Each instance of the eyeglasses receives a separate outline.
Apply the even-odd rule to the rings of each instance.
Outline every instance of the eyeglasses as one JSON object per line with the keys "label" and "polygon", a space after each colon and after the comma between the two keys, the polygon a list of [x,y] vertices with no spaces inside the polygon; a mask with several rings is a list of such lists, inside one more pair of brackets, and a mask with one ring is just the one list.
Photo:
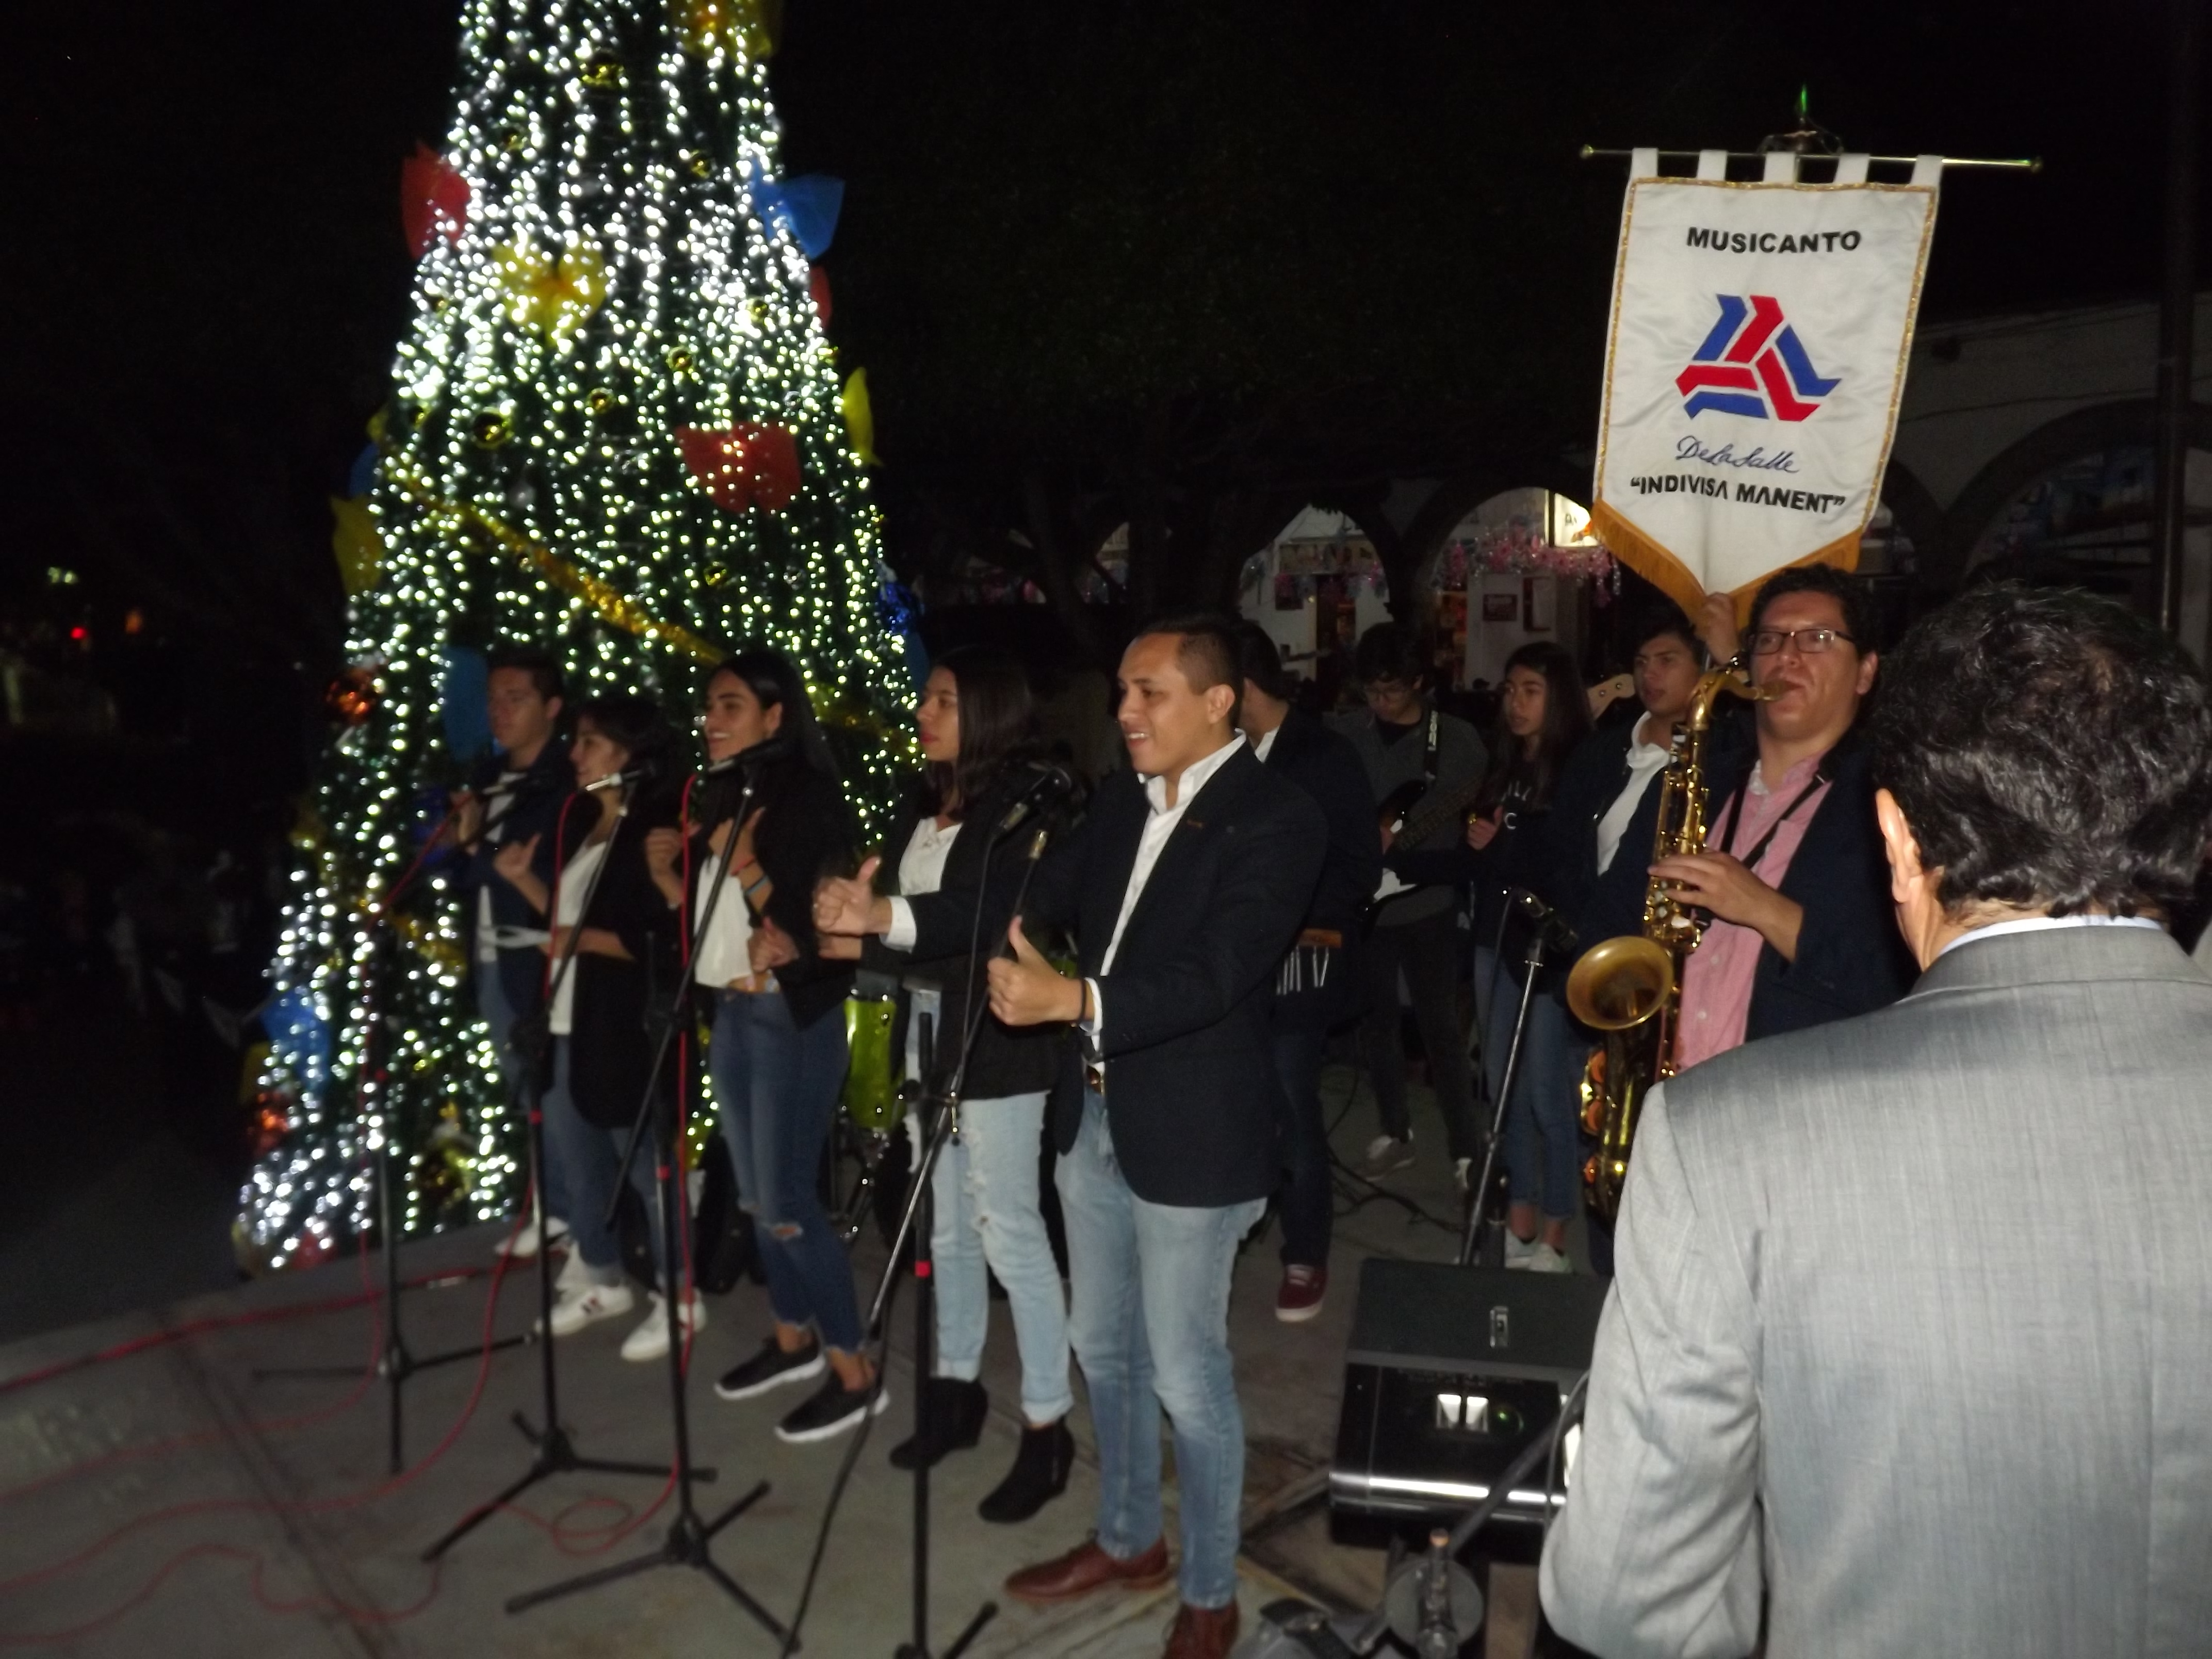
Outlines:
{"label": "eyeglasses", "polygon": [[1755,629],[1748,637],[1752,654],[1759,656],[1773,655],[1791,646],[1802,655],[1815,655],[1827,652],[1837,641],[1856,644],[1854,636],[1833,629],[1816,628],[1790,630]]}

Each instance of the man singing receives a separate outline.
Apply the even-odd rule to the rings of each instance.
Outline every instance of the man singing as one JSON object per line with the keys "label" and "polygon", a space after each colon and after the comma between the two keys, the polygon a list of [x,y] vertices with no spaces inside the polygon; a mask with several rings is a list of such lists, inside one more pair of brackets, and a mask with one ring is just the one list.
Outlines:
{"label": "man singing", "polygon": [[[556,739],[563,703],[562,674],[553,655],[537,647],[512,646],[490,653],[487,678],[488,715],[495,750],[475,767],[469,787],[453,797],[455,835],[467,861],[458,884],[465,903],[477,997],[511,1091],[518,1081],[522,1061],[508,1043],[516,1019],[537,1011],[542,1000],[545,964],[544,922],[511,884],[496,877],[493,865],[502,845],[537,842],[535,875],[544,883],[552,878],[554,825],[574,779],[565,747]],[[568,1231],[562,1216],[566,1206],[556,1170],[547,1168],[536,1218],[515,1235],[509,1248],[518,1259],[533,1257],[548,1231],[556,1242]]]}
{"label": "man singing", "polygon": [[[1285,1109],[1269,1036],[1277,972],[1302,925],[1328,842],[1322,814],[1305,793],[1256,760],[1235,728],[1242,681],[1233,626],[1202,613],[1158,622],[1132,642],[1121,662],[1118,720],[1133,770],[1104,779],[1081,826],[1036,869],[1025,910],[1030,921],[1073,931],[1083,976],[1062,977],[1037,953],[1018,919],[1009,931],[1012,957],[990,963],[991,1012],[1012,1027],[1073,1022],[1085,1034],[1087,1054],[1073,1048],[1053,1115],[1070,1258],[1070,1339],[1087,1384],[1102,1471],[1096,1538],[1008,1579],[1007,1592],[1030,1603],[1060,1602],[1109,1588],[1152,1588],[1170,1572],[1161,1513],[1160,1407],[1173,1430],[1180,1499],[1182,1605],[1165,1647],[1168,1659],[1220,1659],[1232,1646],[1244,1434],[1225,1335],[1234,1251],[1279,1179],[1278,1126]],[[817,896],[817,927],[845,934],[912,931],[921,955],[964,950],[976,896],[950,893],[879,901],[860,882],[829,882]]]}
{"label": "man singing", "polygon": [[1875,748],[1875,799],[1898,927],[1923,975],[1897,1006],[1723,1054],[1666,1083],[1648,1099],[1620,1216],[1619,1275],[1599,1331],[1585,1436],[1541,1566],[1544,1607],[1560,1633],[1599,1656],[1849,1655],[2172,1655],[2203,1652],[2212,1616],[2212,1233],[2203,1207],[2212,1174],[2212,986],[2158,925],[2195,876],[2212,809],[2212,708],[2203,677],[2176,645],[2119,607],[2084,595],[1994,588],[1960,599],[1917,627],[1889,664]]}
{"label": "man singing", "polygon": [[[1877,672],[1875,613],[1863,589],[1829,566],[1786,569],[1759,590],[1747,639],[1753,681],[1767,696],[1754,705],[1755,742],[1747,748],[1714,742],[1705,852],[1651,864],[1648,872],[1678,883],[1681,898],[1715,918],[1684,969],[1676,1061],[1682,1070],[1750,1040],[1871,1011],[1896,1000],[1910,983],[1910,968],[1891,926],[1865,750],[1855,726]],[[1717,658],[1734,641],[1716,640]]]}

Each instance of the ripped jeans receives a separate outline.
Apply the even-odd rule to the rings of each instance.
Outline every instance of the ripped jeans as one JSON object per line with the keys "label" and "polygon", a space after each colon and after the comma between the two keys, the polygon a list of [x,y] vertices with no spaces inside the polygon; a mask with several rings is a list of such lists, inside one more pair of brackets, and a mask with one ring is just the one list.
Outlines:
{"label": "ripped jeans", "polygon": [[851,1271],[842,1243],[821,1203],[817,1185],[822,1158],[837,1109],[848,1060],[844,1019],[834,1006],[803,1029],[794,1023],[784,994],[726,991],[718,994],[708,1058],[726,1146],[729,1149],[741,1207],[751,1216],[775,1319],[786,1326],[814,1328],[828,1347],[848,1354],[860,1351],[862,1330]]}
{"label": "ripped jeans", "polygon": [[[1045,1092],[962,1103],[959,1136],[945,1144],[933,1174],[932,1243],[936,1302],[936,1376],[968,1381],[978,1379],[988,1322],[988,1273],[994,1273],[1006,1288],[1022,1367],[1021,1406],[1027,1422],[1041,1425],[1056,1421],[1073,1409],[1066,1297],[1038,1203]],[[921,1114],[908,1116],[910,1131],[920,1134]]]}

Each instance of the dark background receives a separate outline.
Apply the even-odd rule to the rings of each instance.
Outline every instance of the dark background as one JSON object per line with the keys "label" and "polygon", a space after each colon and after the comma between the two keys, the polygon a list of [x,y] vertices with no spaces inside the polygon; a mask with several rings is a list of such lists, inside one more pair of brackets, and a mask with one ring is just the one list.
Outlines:
{"label": "dark background", "polygon": [[[1507,456],[1534,482],[1586,480],[1623,164],[1577,160],[1581,144],[1747,147],[1790,125],[1796,94],[1856,149],[2045,157],[2041,176],[1954,175],[1946,182],[1925,317],[2155,294],[2165,131],[2164,8],[2148,0],[2104,5],[1515,7],[1460,1],[913,6],[793,0],[771,77],[792,171],[836,173],[848,188],[829,270],[842,362],[869,370],[890,556],[908,577],[980,556],[1022,567],[1131,523],[1131,606],[1227,597],[1242,559],[1305,501],[1372,514],[1385,483]],[[419,139],[439,144],[451,113],[455,0],[168,6],[75,0],[12,20],[10,234],[0,264],[9,388],[0,457],[0,645],[115,705],[112,729],[9,731],[0,760],[21,782],[0,822],[0,995],[21,1040],[58,1052],[57,989],[106,982],[99,933],[167,849],[174,967],[225,999],[250,1004],[276,908],[283,829],[329,727],[321,692],[340,665],[343,601],[329,549],[330,517],[408,314],[411,263],[398,228],[398,163]],[[189,1009],[130,1062],[156,1064],[143,1113],[105,1131],[118,1145],[234,1091],[236,1054],[197,1039]],[[249,876],[247,943],[219,970],[204,959],[210,866],[227,848]],[[209,1156],[234,1157],[234,1126],[218,1114]]]}

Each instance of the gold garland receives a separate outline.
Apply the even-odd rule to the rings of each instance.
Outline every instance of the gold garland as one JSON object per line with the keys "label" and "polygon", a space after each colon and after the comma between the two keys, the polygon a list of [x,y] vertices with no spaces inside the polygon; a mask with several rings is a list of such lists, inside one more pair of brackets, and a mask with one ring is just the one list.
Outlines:
{"label": "gold garland", "polygon": [[490,538],[560,589],[587,605],[603,618],[634,635],[660,640],[707,665],[721,662],[726,653],[680,625],[661,620],[611,586],[477,507],[438,498],[423,481],[386,461],[386,475],[449,528],[477,531]]}

